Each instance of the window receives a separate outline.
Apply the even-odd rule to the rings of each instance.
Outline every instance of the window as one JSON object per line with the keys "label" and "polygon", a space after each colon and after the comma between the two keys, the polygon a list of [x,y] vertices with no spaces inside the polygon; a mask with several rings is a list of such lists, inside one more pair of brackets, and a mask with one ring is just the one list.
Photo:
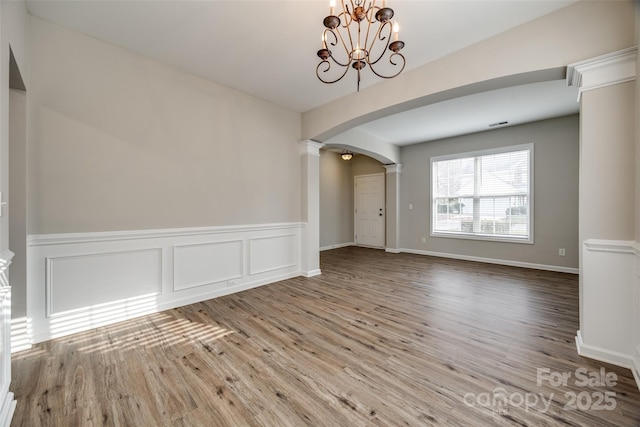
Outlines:
{"label": "window", "polygon": [[431,232],[432,236],[465,238],[533,243],[532,216],[532,194],[533,144],[522,145],[462,154],[435,157],[431,158],[432,184],[432,216]]}

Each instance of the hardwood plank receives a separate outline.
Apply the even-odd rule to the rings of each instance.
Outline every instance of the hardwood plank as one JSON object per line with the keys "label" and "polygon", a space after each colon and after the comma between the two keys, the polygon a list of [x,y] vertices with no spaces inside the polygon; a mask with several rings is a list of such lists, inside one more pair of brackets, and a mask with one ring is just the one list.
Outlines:
{"label": "hardwood plank", "polygon": [[[322,275],[311,278],[300,277],[36,345],[12,356],[13,390],[18,401],[12,426],[370,426],[422,425],[463,426],[640,426],[640,395],[630,371],[577,356],[574,339],[578,326],[578,278],[574,275],[349,247],[321,253]],[[617,376],[616,386],[576,385],[576,369],[591,373],[603,369]],[[615,408],[595,410],[591,402],[582,409],[570,410],[565,405],[576,405],[577,397],[593,400],[604,393],[614,393]],[[538,383],[538,368],[573,376],[566,384]],[[537,400],[527,408],[524,399]]]}

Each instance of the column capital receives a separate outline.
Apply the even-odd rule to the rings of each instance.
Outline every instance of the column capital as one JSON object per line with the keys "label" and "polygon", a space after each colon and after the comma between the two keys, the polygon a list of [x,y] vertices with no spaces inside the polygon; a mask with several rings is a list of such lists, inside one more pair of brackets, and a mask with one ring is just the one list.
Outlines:
{"label": "column capital", "polygon": [[636,77],[636,66],[637,46],[610,53],[568,65],[567,70],[567,82],[569,86],[575,86],[579,87],[578,101],[580,100],[582,92],[634,80]]}
{"label": "column capital", "polygon": [[394,173],[398,173],[398,174],[402,172],[402,165],[400,164],[390,164],[388,165],[384,165],[387,174]]}
{"label": "column capital", "polygon": [[300,155],[312,155],[319,156],[319,152],[320,148],[324,147],[325,144],[321,143],[311,140],[303,140],[298,142],[300,150]]}

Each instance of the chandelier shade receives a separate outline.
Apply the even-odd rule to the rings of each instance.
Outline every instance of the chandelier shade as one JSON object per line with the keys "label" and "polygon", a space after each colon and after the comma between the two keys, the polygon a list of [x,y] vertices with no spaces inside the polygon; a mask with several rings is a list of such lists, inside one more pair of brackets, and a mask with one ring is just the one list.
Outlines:
{"label": "chandelier shade", "polygon": [[330,84],[340,81],[352,67],[356,71],[357,83],[357,88],[359,92],[362,71],[368,66],[372,73],[379,77],[387,79],[395,77],[403,71],[406,63],[404,55],[399,52],[404,46],[404,42],[398,39],[399,28],[398,24],[391,21],[394,15],[394,11],[386,6],[384,0],[379,3],[375,0],[340,0],[340,11],[336,14],[335,0],[330,0],[330,14],[323,19],[324,29],[322,33],[322,48],[316,52],[321,61],[316,68],[316,75],[322,82]]}
{"label": "chandelier shade", "polygon": [[341,154],[342,159],[347,161],[352,159],[353,155],[353,153],[348,151],[343,151]]}

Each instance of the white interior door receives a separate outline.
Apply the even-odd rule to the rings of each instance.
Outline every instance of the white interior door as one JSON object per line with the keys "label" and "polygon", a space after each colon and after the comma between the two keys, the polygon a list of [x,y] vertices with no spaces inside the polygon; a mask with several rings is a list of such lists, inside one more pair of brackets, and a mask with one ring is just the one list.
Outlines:
{"label": "white interior door", "polygon": [[355,176],[354,189],[355,201],[354,199],[355,211],[355,241],[356,245],[380,248],[384,247],[385,241],[385,174],[378,174]]}

